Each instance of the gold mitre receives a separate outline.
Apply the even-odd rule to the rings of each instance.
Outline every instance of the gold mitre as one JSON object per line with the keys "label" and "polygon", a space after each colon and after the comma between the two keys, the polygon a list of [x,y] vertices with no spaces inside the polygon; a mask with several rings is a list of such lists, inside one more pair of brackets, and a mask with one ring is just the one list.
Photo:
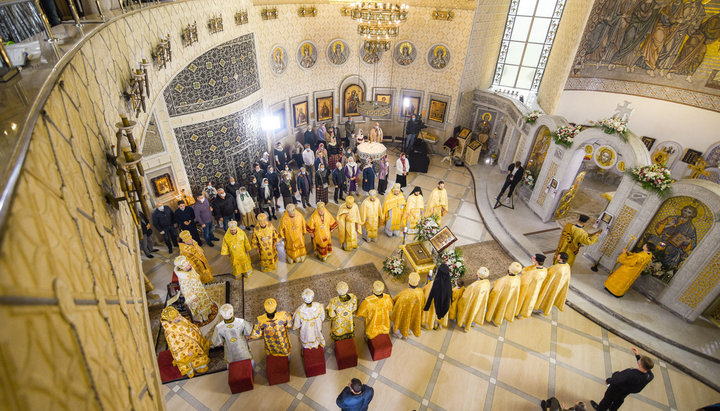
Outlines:
{"label": "gold mitre", "polygon": [[385,286],[383,282],[381,281],[375,281],[372,287],[374,295],[375,294],[380,294],[384,292]]}
{"label": "gold mitre", "polygon": [[412,272],[409,274],[408,281],[409,285],[414,287],[418,285],[420,280],[420,276],[416,273],[418,272]]}
{"label": "gold mitre", "polygon": [[192,240],[192,237],[189,231],[188,230],[184,230],[179,233],[179,236],[183,242]]}
{"label": "gold mitre", "polygon": [[267,313],[273,313],[275,312],[277,307],[277,303],[275,299],[271,298],[265,300],[264,304],[264,308]]}

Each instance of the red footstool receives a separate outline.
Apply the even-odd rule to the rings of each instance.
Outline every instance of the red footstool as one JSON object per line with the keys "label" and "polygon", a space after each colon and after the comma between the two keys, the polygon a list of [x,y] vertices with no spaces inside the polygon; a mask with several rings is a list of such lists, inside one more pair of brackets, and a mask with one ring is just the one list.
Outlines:
{"label": "red footstool", "polygon": [[354,340],[351,338],[341,340],[335,342],[335,355],[337,363],[338,369],[340,370],[357,366],[358,360],[358,356],[356,346]]}
{"label": "red footstool", "polygon": [[230,363],[228,367],[228,383],[233,394],[251,390],[254,388],[253,379],[253,369],[251,359],[239,361]]}
{"label": "red footstool", "polygon": [[326,365],[323,347],[320,346],[312,349],[302,348],[302,355],[305,373],[307,378],[327,373],[326,372]]}
{"label": "red footstool", "polygon": [[381,334],[372,339],[368,341],[368,345],[373,361],[377,361],[386,358],[390,357],[392,352],[392,344],[390,338],[388,334]]}
{"label": "red footstool", "polygon": [[183,376],[177,367],[173,363],[173,358],[171,353],[168,349],[158,354],[158,365],[160,373],[161,381],[165,383],[181,379]]}
{"label": "red footstool", "polygon": [[266,371],[269,385],[274,385],[289,382],[290,378],[289,369],[289,360],[287,356],[268,356],[266,363]]}

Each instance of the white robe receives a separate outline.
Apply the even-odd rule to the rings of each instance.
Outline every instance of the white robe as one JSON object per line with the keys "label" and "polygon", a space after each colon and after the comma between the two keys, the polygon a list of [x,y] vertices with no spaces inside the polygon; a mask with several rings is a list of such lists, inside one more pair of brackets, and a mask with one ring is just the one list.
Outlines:
{"label": "white robe", "polygon": [[237,197],[236,195],[237,201],[237,207],[241,214],[247,214],[253,211],[255,207],[255,204],[251,196],[246,191],[244,197],[238,192]]}
{"label": "white robe", "polygon": [[325,318],[325,311],[323,305],[317,302],[313,302],[310,306],[303,304],[297,308],[293,316],[294,324],[294,328],[299,330],[299,338],[303,348],[316,348],[319,346],[324,347],[325,341],[322,332],[322,324]]}

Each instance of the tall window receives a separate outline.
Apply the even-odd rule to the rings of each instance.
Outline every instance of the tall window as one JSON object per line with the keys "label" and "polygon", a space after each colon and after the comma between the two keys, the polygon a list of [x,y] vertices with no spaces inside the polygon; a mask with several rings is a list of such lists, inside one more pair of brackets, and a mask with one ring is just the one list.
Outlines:
{"label": "tall window", "polygon": [[493,80],[493,87],[507,87],[512,89],[525,90],[536,92],[539,88],[550,52],[564,8],[566,0],[512,0],[510,6],[502,43]]}

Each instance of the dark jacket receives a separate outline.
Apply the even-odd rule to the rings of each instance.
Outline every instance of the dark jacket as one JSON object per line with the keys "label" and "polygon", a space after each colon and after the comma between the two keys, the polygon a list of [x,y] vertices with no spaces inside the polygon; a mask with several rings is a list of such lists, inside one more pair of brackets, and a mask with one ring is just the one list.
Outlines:
{"label": "dark jacket", "polygon": [[330,179],[330,174],[327,169],[326,167],[323,171],[317,170],[315,173],[315,183],[316,187],[320,187],[327,184],[328,185],[330,184],[329,177]]}
{"label": "dark jacket", "polygon": [[274,172],[272,173],[266,173],[265,178],[269,179],[268,180],[268,183],[271,189],[273,194],[276,198],[280,196],[279,185],[279,178],[278,173]]}
{"label": "dark jacket", "polygon": [[[623,399],[628,395],[634,393],[638,393],[654,378],[654,374],[650,371],[644,373],[637,369],[629,369],[631,368],[613,373],[611,377],[605,380],[609,386],[606,391],[605,396],[616,400]],[[639,362],[640,356],[636,355],[636,358]]]}
{"label": "dark jacket", "polygon": [[260,166],[260,168],[264,171],[262,172],[266,172],[268,167],[270,164],[270,159],[261,158],[258,162]]}
{"label": "dark jacket", "polygon": [[265,191],[261,185],[258,189],[258,204],[260,204],[262,208],[263,207],[267,207],[271,205],[271,202],[273,198],[273,194],[272,189],[268,184],[269,193],[269,197],[265,195]]}
{"label": "dark jacket", "polygon": [[294,184],[293,179],[287,180],[283,178],[284,179],[281,179],[279,184],[282,197],[291,197],[295,191],[293,185],[294,187]]}
{"label": "dark jacket", "polygon": [[332,177],[333,185],[340,187],[344,187],[346,183],[346,176],[344,171],[345,170],[341,168],[339,169],[335,168],[332,172]]}
{"label": "dark jacket", "polygon": [[236,193],[239,188],[240,188],[240,184],[238,182],[234,182],[236,183],[231,185],[229,182],[225,187],[225,190],[226,194],[233,197],[234,198],[236,198]]}
{"label": "dark jacket", "polygon": [[363,169],[363,176],[362,189],[367,192],[375,188],[375,180],[376,174],[373,167],[371,166]]}
{"label": "dark jacket", "polygon": [[312,187],[311,177],[310,174],[298,174],[297,181],[298,190],[300,191],[302,196],[306,196],[310,195],[310,191]]}
{"label": "dark jacket", "polygon": [[513,175],[512,172],[514,169],[514,163],[511,163],[508,167],[508,171],[506,177],[506,183],[511,183],[513,179]]}
{"label": "dark jacket", "polygon": [[303,134],[304,140],[304,144],[309,144],[313,152],[316,148],[317,140],[316,142],[316,137],[314,132],[310,130],[308,130]]}
{"label": "dark jacket", "polygon": [[423,124],[422,120],[418,118],[419,119],[408,121],[407,125],[406,126],[406,134],[411,134],[415,135],[419,134],[422,129],[427,128],[427,126]]}
{"label": "dark jacket", "polygon": [[236,209],[236,203],[234,198],[230,196],[226,195],[224,199],[219,196],[216,197],[213,203],[213,213],[216,217],[220,218],[229,216],[233,216]]}
{"label": "dark jacket", "polygon": [[153,225],[159,231],[164,231],[169,228],[173,227],[173,212],[169,206],[164,206],[163,212],[156,208],[153,212],[151,217]]}
{"label": "dark jacket", "polygon": [[197,201],[192,207],[194,211],[197,222],[201,224],[201,225],[206,224],[212,222],[212,215],[210,207],[210,203],[207,199],[203,202]]}
{"label": "dark jacket", "polygon": [[336,400],[336,404],[342,411],[366,411],[374,395],[374,389],[364,384],[363,383],[360,394],[353,394],[349,387],[345,387]]}
{"label": "dark jacket", "polygon": [[247,190],[250,195],[257,204],[258,200],[258,186],[254,184],[250,181],[247,186]]}
{"label": "dark jacket", "polygon": [[287,153],[282,149],[281,150],[275,149],[273,151],[276,163],[276,169],[278,170],[282,170],[284,169],[286,164],[289,160]]}
{"label": "dark jacket", "polygon": [[186,206],[184,210],[181,210],[179,207],[174,213],[174,222],[180,226],[181,230],[185,228],[184,222],[189,221],[193,225],[195,221],[195,215],[194,211],[192,207]]}
{"label": "dark jacket", "polygon": [[517,184],[522,181],[524,172],[524,168],[521,166],[519,167],[518,167],[516,172],[512,176],[512,184]]}
{"label": "dark jacket", "polygon": [[253,169],[251,173],[256,179],[257,183],[257,187],[259,188],[262,182],[262,181],[265,177],[265,171],[264,171],[261,166],[257,171]]}
{"label": "dark jacket", "polygon": [[429,311],[431,304],[434,303],[436,315],[438,319],[441,319],[448,313],[452,297],[452,286],[449,273],[449,268],[446,264],[442,264],[438,269],[436,274],[426,303],[423,311]]}

